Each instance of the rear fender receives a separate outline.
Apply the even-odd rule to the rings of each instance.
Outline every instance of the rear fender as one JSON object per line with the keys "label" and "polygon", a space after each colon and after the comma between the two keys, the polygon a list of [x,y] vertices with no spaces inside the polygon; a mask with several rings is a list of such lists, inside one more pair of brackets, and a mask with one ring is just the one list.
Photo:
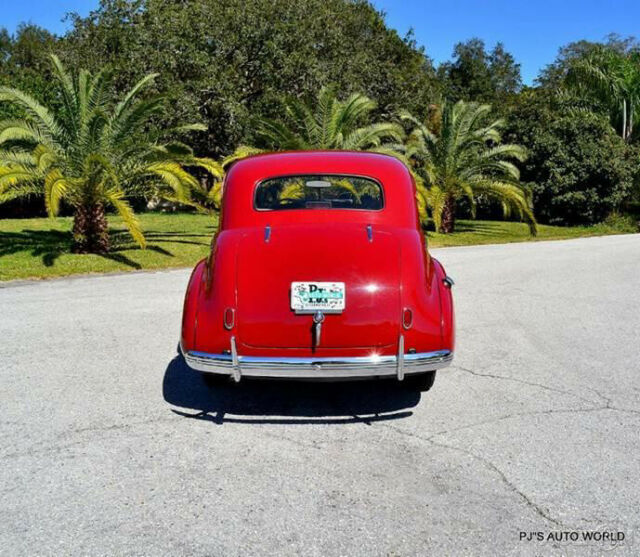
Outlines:
{"label": "rear fender", "polygon": [[399,310],[399,317],[401,321],[400,331],[404,338],[404,346],[407,351],[426,352],[442,349],[441,318],[441,309],[436,276],[433,261],[426,251],[420,237],[420,232],[416,230],[407,230],[397,232],[402,238],[402,304]]}
{"label": "rear fender", "polygon": [[197,263],[193,271],[189,280],[184,300],[182,321],[181,334],[181,346],[184,351],[193,350],[195,342],[195,334],[197,319],[198,306],[201,292],[204,290],[205,286],[207,260],[203,259]]}
{"label": "rear fender", "polygon": [[447,277],[446,271],[441,263],[435,259],[432,259],[434,265],[440,299],[441,313],[441,329],[443,348],[453,351],[455,342],[455,318],[452,293],[451,288],[445,281]]}
{"label": "rear fender", "polygon": [[214,353],[221,353],[230,349],[231,336],[237,336],[237,301],[236,284],[237,246],[244,234],[241,230],[234,231],[223,231],[217,235],[209,260],[205,264],[201,289],[199,293],[197,316],[194,333],[193,350]]}

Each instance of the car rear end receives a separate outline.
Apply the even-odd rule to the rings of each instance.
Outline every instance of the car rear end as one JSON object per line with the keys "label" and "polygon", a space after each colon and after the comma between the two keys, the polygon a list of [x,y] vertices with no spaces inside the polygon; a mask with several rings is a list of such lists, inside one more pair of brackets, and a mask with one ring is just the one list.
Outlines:
{"label": "car rear end", "polygon": [[[232,215],[224,221],[210,258],[197,266],[185,302],[182,344],[185,359],[192,368],[208,373],[226,374],[239,380],[243,377],[267,377],[324,380],[403,376],[431,372],[449,364],[453,353],[452,324],[442,322],[443,295],[450,297],[437,263],[427,254],[416,220],[413,185],[406,169],[400,163],[368,158],[364,168],[357,154],[348,154],[361,165],[357,166],[338,156],[337,164],[315,158],[289,168],[271,164],[275,155],[263,158],[261,165],[238,166],[228,177],[223,212],[236,211],[233,202],[242,199],[251,217]],[[405,189],[404,200],[411,203],[410,209],[401,206],[402,197],[391,188]],[[452,326],[450,335],[442,328]]]}

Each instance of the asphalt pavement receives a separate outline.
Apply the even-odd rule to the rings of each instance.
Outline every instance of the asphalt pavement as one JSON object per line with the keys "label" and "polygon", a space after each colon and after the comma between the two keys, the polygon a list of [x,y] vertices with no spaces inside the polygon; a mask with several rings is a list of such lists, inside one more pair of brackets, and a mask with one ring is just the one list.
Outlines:
{"label": "asphalt pavement", "polygon": [[434,388],[422,396],[390,382],[339,384],[244,383],[237,388],[208,389],[197,373],[190,371],[176,352],[183,296],[190,270],[184,270],[0,284],[0,555],[297,555],[326,556],[640,554],[640,234],[566,241],[441,249],[433,251],[453,277],[459,339],[453,366],[439,372]]}

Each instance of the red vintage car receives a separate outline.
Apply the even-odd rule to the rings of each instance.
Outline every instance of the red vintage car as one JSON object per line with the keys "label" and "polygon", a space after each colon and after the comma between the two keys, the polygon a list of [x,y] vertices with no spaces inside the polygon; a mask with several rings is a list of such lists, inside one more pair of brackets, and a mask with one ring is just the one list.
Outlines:
{"label": "red vintage car", "polygon": [[390,156],[372,153],[331,151],[327,152],[289,152],[254,156],[235,163],[226,176],[219,230],[214,236],[210,256],[196,265],[189,282],[183,309],[181,349],[187,363],[210,379],[254,377],[325,380],[394,377],[424,391],[430,389],[437,369],[447,366],[452,361],[454,345],[454,316],[451,289],[453,283],[440,263],[429,255],[420,226],[413,177],[401,162]]}

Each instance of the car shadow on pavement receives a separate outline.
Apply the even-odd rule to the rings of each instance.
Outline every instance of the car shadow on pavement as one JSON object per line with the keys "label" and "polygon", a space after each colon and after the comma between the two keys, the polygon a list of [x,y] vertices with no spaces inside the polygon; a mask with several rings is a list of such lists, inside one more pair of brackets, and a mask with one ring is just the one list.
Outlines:
{"label": "car shadow on pavement", "polygon": [[210,387],[206,385],[200,373],[191,369],[186,364],[180,353],[169,364],[165,372],[163,383],[163,395],[166,402],[181,409],[172,409],[174,413],[185,417],[210,421],[217,424],[228,422],[239,423],[283,424],[330,424],[363,423],[401,419],[413,415],[409,409],[420,403],[420,393],[403,387],[392,380],[323,383],[307,382],[245,380],[236,385]]}

